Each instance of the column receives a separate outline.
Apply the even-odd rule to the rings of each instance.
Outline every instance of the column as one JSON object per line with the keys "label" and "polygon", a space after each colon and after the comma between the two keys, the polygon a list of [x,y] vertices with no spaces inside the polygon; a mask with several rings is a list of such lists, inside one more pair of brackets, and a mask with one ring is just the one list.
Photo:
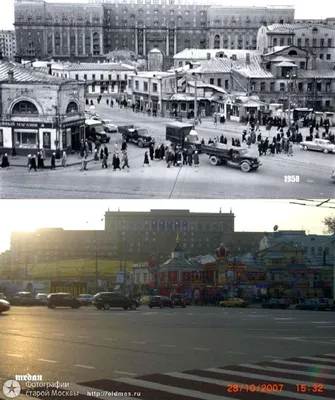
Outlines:
{"label": "column", "polygon": [[174,34],[174,55],[178,54],[177,53],[177,30],[175,27]]}
{"label": "column", "polygon": [[75,28],[75,33],[74,31],[75,39],[75,56],[78,56],[78,30],[79,29]]}
{"label": "column", "polygon": [[82,43],[83,51],[83,55],[86,55],[85,39],[85,29],[82,33]]}
{"label": "column", "polygon": [[228,49],[231,49],[231,36],[232,35],[228,34]]}
{"label": "column", "polygon": [[146,56],[146,29],[144,26],[143,31],[143,55]]}
{"label": "column", "polygon": [[103,44],[104,46],[103,39],[103,34],[101,30],[100,35],[100,54],[103,55],[104,53],[104,48]]}
{"label": "column", "polygon": [[44,30],[44,53],[47,57],[48,55],[48,30],[46,27]]}
{"label": "column", "polygon": [[68,30],[67,33],[68,50],[68,54],[71,55],[70,40],[70,30]]}
{"label": "column", "polygon": [[169,56],[169,30],[167,27],[166,36],[166,56]]}
{"label": "column", "polygon": [[90,45],[91,51],[92,56],[93,54],[93,32],[91,32],[90,37],[91,42],[90,44],[91,46]]}
{"label": "column", "polygon": [[60,33],[60,55],[63,55],[63,31],[61,28]]}
{"label": "column", "polygon": [[54,57],[55,53],[55,31],[53,27],[52,32],[52,54]]}
{"label": "column", "polygon": [[135,53],[137,56],[138,52],[138,29],[136,24],[135,29]]}

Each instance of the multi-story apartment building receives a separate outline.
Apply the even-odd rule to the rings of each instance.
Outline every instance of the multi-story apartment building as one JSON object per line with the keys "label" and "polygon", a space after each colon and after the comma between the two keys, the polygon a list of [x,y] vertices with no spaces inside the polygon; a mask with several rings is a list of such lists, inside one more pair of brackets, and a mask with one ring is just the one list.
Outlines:
{"label": "multi-story apartment building", "polygon": [[208,18],[207,23],[208,32],[207,33],[209,48],[213,48],[218,49],[222,48],[227,49],[246,49],[255,50],[257,46],[257,34],[259,27],[264,24],[283,23],[292,23],[294,19],[294,8],[289,6],[247,7],[232,7],[213,6],[208,8],[207,15]]}
{"label": "multi-story apartment building", "polygon": [[[17,37],[18,54],[23,57],[46,59],[52,57],[59,59],[97,59],[111,51],[125,49],[133,51],[137,55],[145,57],[154,48],[161,50],[172,65],[172,56],[186,48],[201,48],[216,47],[252,49],[256,47],[257,31],[263,21],[276,22],[293,22],[295,10],[291,7],[269,7],[265,8],[249,7],[212,7],[203,1],[151,0],[119,0],[96,2],[71,4],[61,3],[47,3],[42,0],[15,0],[15,26]],[[248,35],[248,39],[242,38]]]}
{"label": "multi-story apartment building", "polygon": [[287,46],[294,45],[309,51],[321,59],[329,61],[335,61],[335,26],[331,25],[305,23],[307,24],[297,23],[292,24],[275,24],[267,26],[263,26],[259,28],[257,38],[257,48],[261,53],[265,53],[273,51],[279,46]]}
{"label": "multi-story apartment building", "polygon": [[11,30],[0,30],[0,53],[2,57],[7,59],[9,60],[13,60],[16,53],[16,40],[15,31]]}
{"label": "multi-story apartment building", "polygon": [[12,232],[11,238],[10,261],[12,265],[92,258],[96,256],[100,259],[117,259],[138,262],[147,262],[152,255],[159,262],[165,261],[169,256],[171,250],[175,245],[176,235],[179,234],[180,242],[187,251],[186,256],[193,257],[203,254],[213,253],[220,243],[224,243],[234,255],[258,250],[260,240],[265,234],[261,232],[234,232],[234,214],[217,212],[207,213],[196,213],[185,210],[152,210],[148,212],[105,212],[105,230],[89,231],[67,230],[53,228],[43,229],[38,229],[34,232]]}

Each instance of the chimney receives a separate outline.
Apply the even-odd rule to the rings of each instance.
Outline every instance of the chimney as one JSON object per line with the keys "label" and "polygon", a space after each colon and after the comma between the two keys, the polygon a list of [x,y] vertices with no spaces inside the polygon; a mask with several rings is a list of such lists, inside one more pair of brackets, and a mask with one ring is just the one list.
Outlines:
{"label": "chimney", "polygon": [[209,53],[207,53],[207,60],[210,60],[211,58],[211,54]]}
{"label": "chimney", "polygon": [[249,65],[250,65],[250,53],[246,53],[246,64]]}
{"label": "chimney", "polygon": [[236,53],[235,55],[234,53],[231,57],[231,60],[236,61],[237,59]]}
{"label": "chimney", "polygon": [[316,70],[316,62],[317,56],[314,54],[313,53],[312,60],[312,70]]}
{"label": "chimney", "polygon": [[47,68],[49,76],[50,75],[52,75],[52,64],[51,63],[47,63]]}
{"label": "chimney", "polygon": [[11,83],[13,82],[14,78],[14,74],[13,70],[9,70],[8,73],[8,82]]}

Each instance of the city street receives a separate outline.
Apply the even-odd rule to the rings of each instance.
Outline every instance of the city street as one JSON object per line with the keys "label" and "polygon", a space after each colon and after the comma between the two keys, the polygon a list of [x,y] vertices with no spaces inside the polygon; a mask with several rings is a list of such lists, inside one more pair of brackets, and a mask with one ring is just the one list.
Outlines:
{"label": "city street", "polygon": [[[181,400],[200,399],[204,400],[241,399],[330,399],[335,398],[335,356],[334,351],[335,313],[330,311],[265,310],[260,308],[236,309],[191,306],[184,309],[151,309],[142,305],[137,311],[112,310],[100,311],[91,308],[50,310],[43,307],[13,307],[8,314],[0,315],[1,327],[0,368],[1,388],[5,381],[19,375],[43,375],[43,382],[69,382],[72,389],[78,391],[83,395],[75,398],[95,398],[99,395],[83,396],[89,392],[101,389],[100,398],[109,398],[101,391],[125,391],[138,392],[137,398],[149,400]],[[296,385],[319,384],[323,392],[297,392]],[[237,393],[229,392],[229,388],[233,383],[239,386]],[[283,388],[274,394],[274,384],[281,384]],[[26,383],[20,382],[23,390]],[[5,398],[0,391],[0,399]]]}
{"label": "city street", "polygon": [[[332,197],[334,193],[334,183],[330,178],[335,165],[335,155],[300,150],[299,146],[294,146],[294,157],[280,154],[273,157],[269,155],[261,157],[262,166],[256,171],[245,173],[235,166],[211,166],[206,154],[200,154],[200,168],[185,166],[167,168],[166,161],[152,161],[150,167],[143,167],[145,149],[141,149],[130,142],[128,149],[130,171],[116,171],[101,169],[101,163],[90,163],[87,171],[81,172],[78,165],[61,170],[30,173],[24,168],[15,167],[0,171],[0,198],[74,198],[170,198],[174,199],[189,198],[273,198],[325,198]],[[112,108],[102,104],[95,108],[101,118],[111,119],[116,125],[133,124],[147,128],[158,143],[165,143],[165,125],[173,120],[168,118],[156,118],[134,113],[129,109]],[[223,133],[231,144],[232,137],[241,139],[242,125],[229,122],[215,127],[212,120],[207,119],[196,128],[200,138],[207,140]],[[121,134],[111,134],[111,141],[108,145],[110,153],[114,152],[116,141],[120,149]],[[263,138],[267,135],[270,139],[278,133],[275,127],[270,133],[262,126]],[[291,175],[300,177],[298,183],[287,183]],[[251,155],[258,155],[257,144],[250,148]]]}

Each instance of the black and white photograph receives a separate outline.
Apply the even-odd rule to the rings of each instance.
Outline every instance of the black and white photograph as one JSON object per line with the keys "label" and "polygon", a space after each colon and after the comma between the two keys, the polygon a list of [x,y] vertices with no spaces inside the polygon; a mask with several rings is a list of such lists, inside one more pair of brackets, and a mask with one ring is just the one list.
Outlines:
{"label": "black and white photograph", "polygon": [[335,21],[331,14],[332,8],[328,1],[307,5],[297,0],[291,5],[253,5],[239,0],[237,6],[172,0],[76,1],[10,0],[5,2],[5,12],[0,21],[12,30],[1,30],[0,91],[1,100],[0,131],[0,198],[74,198],[158,199],[283,198],[328,198],[334,195],[335,133]]}

